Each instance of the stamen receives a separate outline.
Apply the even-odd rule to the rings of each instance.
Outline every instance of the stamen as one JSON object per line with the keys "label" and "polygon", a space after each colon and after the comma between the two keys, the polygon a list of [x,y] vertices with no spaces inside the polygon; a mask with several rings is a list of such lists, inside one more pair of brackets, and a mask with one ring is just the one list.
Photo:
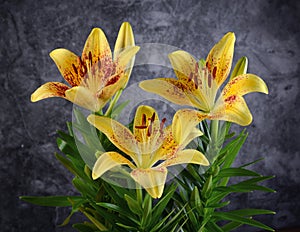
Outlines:
{"label": "stamen", "polygon": [[74,64],[72,64],[73,69],[76,74],[77,75],[78,75],[78,71]]}
{"label": "stamen", "polygon": [[198,89],[198,82],[197,75],[194,75],[194,80],[195,88]]}
{"label": "stamen", "polygon": [[192,81],[193,77],[193,73],[191,72],[189,76],[189,77],[188,81]]}
{"label": "stamen", "polygon": [[143,126],[146,125],[146,114],[143,114],[142,117],[142,124]]}
{"label": "stamen", "polygon": [[146,129],[148,127],[146,125],[143,125],[139,126],[135,126],[136,129]]}
{"label": "stamen", "polygon": [[89,52],[89,58],[90,66],[92,66],[92,54],[90,50]]}
{"label": "stamen", "polygon": [[199,66],[198,63],[195,63],[195,73],[198,73]]}
{"label": "stamen", "polygon": [[161,135],[163,132],[163,128],[166,121],[166,118],[163,118],[160,124],[160,131]]}
{"label": "stamen", "polygon": [[211,88],[212,76],[209,72],[208,75],[208,87]]}
{"label": "stamen", "polygon": [[150,124],[147,131],[147,136],[150,137],[152,133],[152,123],[150,123]]}
{"label": "stamen", "polygon": [[214,80],[216,77],[216,75],[217,67],[214,67],[212,74]]}
{"label": "stamen", "polygon": [[151,118],[151,123],[153,123],[155,119],[155,112],[154,112]]}

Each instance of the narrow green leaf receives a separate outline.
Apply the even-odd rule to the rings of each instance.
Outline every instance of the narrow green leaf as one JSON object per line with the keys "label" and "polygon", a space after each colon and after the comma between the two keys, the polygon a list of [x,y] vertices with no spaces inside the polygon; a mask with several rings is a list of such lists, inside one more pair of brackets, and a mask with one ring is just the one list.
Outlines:
{"label": "narrow green leaf", "polygon": [[246,218],[232,213],[224,212],[214,212],[213,216],[221,220],[228,220],[238,222],[252,226],[256,227],[270,231],[275,231],[275,230],[253,219]]}
{"label": "narrow green leaf", "polygon": [[228,212],[233,213],[237,215],[244,216],[250,216],[266,214],[277,214],[273,211],[262,209],[240,209],[238,210],[233,210]]}
{"label": "narrow green leaf", "polygon": [[243,225],[243,223],[232,221],[234,222],[230,222],[226,224],[223,226],[222,227],[223,231],[225,232],[229,232]]}
{"label": "narrow green leaf", "polygon": [[22,200],[36,205],[44,206],[63,207],[72,206],[72,205],[69,200],[70,199],[72,199],[74,201],[78,201],[83,199],[82,197],[78,196],[20,196],[22,197],[18,197]]}

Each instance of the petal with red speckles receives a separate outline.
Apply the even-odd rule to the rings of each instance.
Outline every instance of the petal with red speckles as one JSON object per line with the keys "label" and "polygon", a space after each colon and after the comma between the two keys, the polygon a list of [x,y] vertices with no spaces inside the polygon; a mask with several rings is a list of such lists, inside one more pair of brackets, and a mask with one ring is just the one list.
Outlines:
{"label": "petal with red speckles", "polygon": [[72,87],[77,86],[79,86],[82,80],[84,73],[80,66],[80,59],[76,54],[66,49],[61,48],[53,50],[50,54],[49,54],[57,66],[61,74],[64,78]]}
{"label": "petal with red speckles", "polygon": [[62,83],[58,82],[48,82],[39,87],[31,96],[31,101],[34,102],[47,98],[54,97],[58,97],[67,98],[65,97],[65,93],[69,88],[68,86]]}
{"label": "petal with red speckles", "polygon": [[172,66],[176,75],[179,80],[189,81],[189,77],[191,73],[195,73],[196,65],[198,65],[198,64],[195,58],[187,52],[183,51],[184,50],[179,50],[169,54],[169,58]]}
{"label": "petal with red speckles", "polygon": [[252,121],[252,116],[246,103],[243,97],[237,95],[233,95],[225,99],[223,99],[221,95],[217,102],[214,109],[211,111],[208,118],[214,120],[222,120],[236,123],[243,126],[249,125]]}
{"label": "petal with red speckles", "polygon": [[156,78],[158,79],[147,80],[140,82],[139,86],[144,90],[153,93],[157,94],[172,102],[176,104],[183,105],[194,106],[194,105],[189,98],[186,93],[187,92],[189,91],[188,87],[180,81],[177,80],[173,78]]}
{"label": "petal with red speckles", "polygon": [[164,187],[166,181],[167,173],[167,169],[164,167],[159,167],[161,168],[137,169],[133,170],[131,173],[131,177],[139,184],[144,188],[145,188],[152,198],[159,198],[162,196]]}
{"label": "petal with red speckles", "polygon": [[217,83],[220,87],[227,77],[230,71],[233,57],[234,49],[235,37],[234,33],[230,32],[228,32],[211,50],[207,57],[206,61],[206,65],[210,72],[213,76]]}
{"label": "petal with red speckles", "polygon": [[128,128],[124,126],[120,123],[110,118],[103,116],[97,116],[92,114],[88,116],[87,120],[93,125],[100,131],[106,135],[107,137],[115,146],[128,155],[133,159],[137,166],[138,162],[136,154],[140,154],[137,146],[137,142],[134,136]]}
{"label": "petal with red speckles", "polygon": [[259,77],[255,75],[251,74],[244,74],[236,77],[231,80],[224,88],[222,92],[223,97],[224,99],[233,95],[237,95],[242,96],[249,93],[254,92],[259,92],[263,93],[268,94],[268,89],[264,81]]}
{"label": "petal with red speckles", "polygon": [[179,151],[172,157],[168,159],[159,165],[158,167],[166,167],[181,164],[186,164],[191,163],[206,166],[210,165],[209,164],[209,162],[205,156],[200,151],[192,149],[184,149],[186,150]]}
{"label": "petal with red speckles", "polygon": [[82,58],[83,62],[91,65],[91,66],[95,64],[100,61],[103,68],[110,67],[112,66],[112,55],[110,47],[106,37],[103,31],[99,28],[94,28],[88,37],[84,46],[84,48],[82,54]]}
{"label": "petal with red speckles", "polygon": [[131,168],[133,169],[136,168],[130,161],[118,153],[116,152],[108,152],[104,153],[99,157],[94,165],[92,172],[92,177],[94,180],[100,177],[106,172],[115,167],[122,165],[127,165]]}

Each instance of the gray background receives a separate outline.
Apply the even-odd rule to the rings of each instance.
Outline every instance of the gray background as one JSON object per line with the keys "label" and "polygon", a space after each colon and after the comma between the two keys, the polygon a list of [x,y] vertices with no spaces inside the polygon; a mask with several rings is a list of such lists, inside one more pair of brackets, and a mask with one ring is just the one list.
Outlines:
{"label": "gray background", "polygon": [[[300,205],[299,200],[299,105],[299,64],[299,18],[300,6],[299,1],[168,1],[88,1],[62,1],[58,0],[46,1],[19,1],[13,0],[0,2],[0,46],[1,50],[0,79],[0,142],[0,225],[1,231],[73,231],[70,227],[61,228],[57,226],[68,213],[68,209],[60,209],[34,206],[17,200],[19,195],[46,195],[75,194],[70,181],[72,176],[55,160],[53,154],[57,151],[56,142],[56,129],[66,129],[64,121],[71,120],[72,104],[61,99],[50,99],[36,103],[30,103],[30,95],[39,86],[48,81],[63,81],[53,62],[48,55],[50,51],[58,47],[64,47],[80,55],[86,38],[93,27],[101,27],[106,33],[112,46],[122,21],[129,21],[133,27],[137,44],[158,43],[171,45],[185,50],[198,57],[205,57],[213,45],[228,31],[235,31],[237,38],[234,61],[246,54],[250,61],[249,72],[257,74],[267,82],[270,91],[270,95],[256,94],[247,95],[246,99],[254,117],[253,123],[248,127],[249,137],[239,157],[237,164],[264,157],[264,161],[252,168],[266,175],[276,175],[276,179],[266,182],[265,185],[277,189],[276,195],[257,192],[231,196],[232,208],[251,207],[267,208],[277,211],[276,216],[263,216],[259,218],[264,222],[276,228],[299,226]],[[161,69],[150,66],[138,66],[133,73],[130,85],[143,79],[156,77],[161,74]],[[81,216],[75,216],[73,220],[80,220]],[[256,231],[247,227],[243,231]]]}

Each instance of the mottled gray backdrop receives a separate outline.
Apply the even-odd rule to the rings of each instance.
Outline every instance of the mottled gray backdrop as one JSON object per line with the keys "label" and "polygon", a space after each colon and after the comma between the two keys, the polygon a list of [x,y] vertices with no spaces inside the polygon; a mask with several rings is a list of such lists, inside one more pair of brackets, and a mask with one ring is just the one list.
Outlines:
{"label": "mottled gray backdrop", "polygon": [[[65,121],[71,120],[72,104],[61,99],[50,99],[36,103],[30,103],[30,95],[39,86],[48,81],[63,81],[53,62],[48,55],[50,51],[58,47],[63,47],[80,54],[86,38],[93,27],[101,27],[106,33],[111,45],[114,43],[118,29],[123,21],[129,21],[133,27],[137,44],[148,43],[158,43],[170,45],[183,49],[198,57],[205,57],[213,45],[228,31],[235,31],[237,39],[234,61],[246,54],[250,61],[249,72],[257,74],[267,82],[270,92],[269,96],[256,93],[245,97],[254,116],[254,122],[248,127],[249,137],[239,157],[237,164],[264,157],[264,161],[252,168],[266,175],[276,175],[276,179],[264,183],[277,190],[277,194],[255,193],[231,196],[232,208],[247,207],[261,207],[277,211],[276,216],[263,216],[259,218],[264,222],[276,228],[299,226],[300,207],[299,200],[299,136],[299,40],[299,20],[300,6],[299,1],[224,1],[157,1],[151,0],[143,1],[109,0],[89,1],[70,0],[34,1],[2,0],[0,4],[0,46],[1,50],[0,79],[0,141],[0,231],[72,231],[71,227],[58,228],[69,210],[34,206],[20,201],[18,195],[44,195],[75,194],[70,181],[72,177],[55,159],[53,155],[58,150],[56,146],[56,130],[61,129],[66,130]],[[130,85],[143,79],[157,77],[161,69],[148,66],[139,66],[134,70]],[[82,219],[79,215],[74,217],[74,221]],[[246,228],[242,231],[258,231]]]}

